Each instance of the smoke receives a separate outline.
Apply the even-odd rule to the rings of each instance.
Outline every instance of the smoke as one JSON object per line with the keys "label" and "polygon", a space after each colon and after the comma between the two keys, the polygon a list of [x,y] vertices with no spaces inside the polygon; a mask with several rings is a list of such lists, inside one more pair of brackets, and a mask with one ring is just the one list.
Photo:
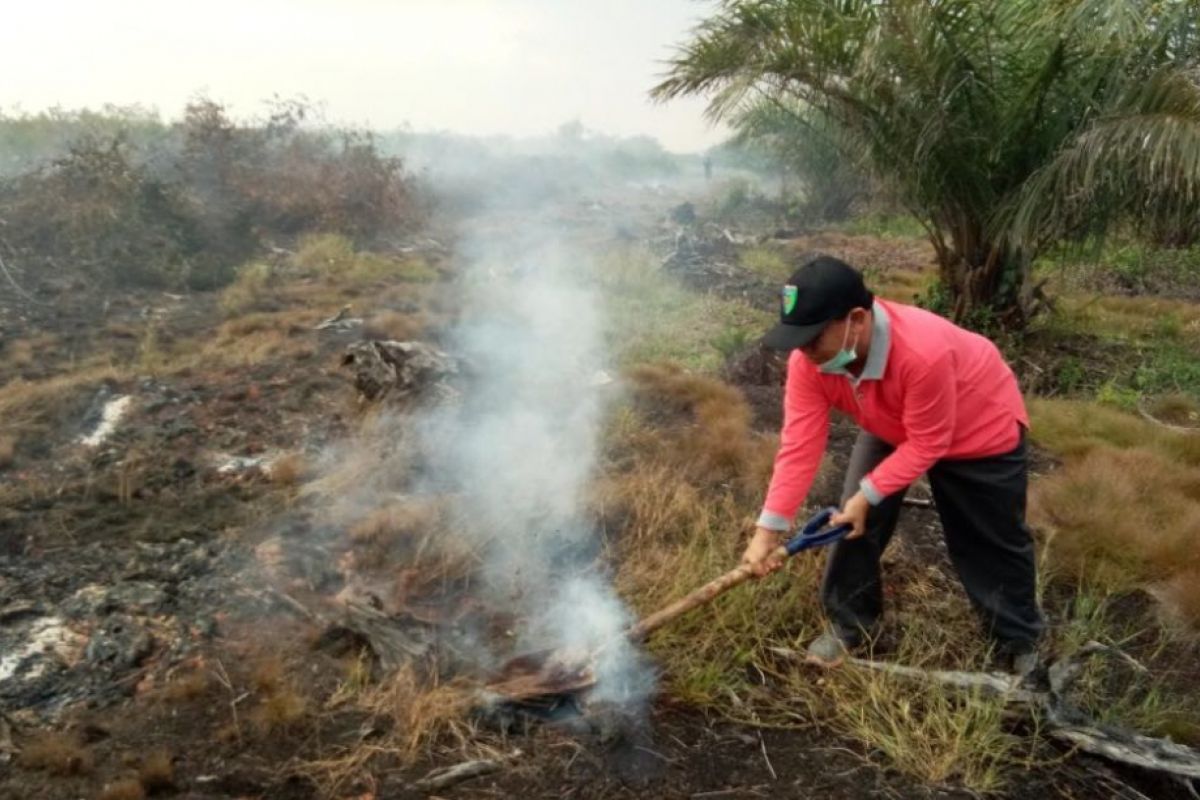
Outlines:
{"label": "smoke", "polygon": [[586,256],[548,234],[532,234],[503,243],[478,240],[464,247],[467,264],[461,283],[461,320],[450,336],[453,350],[467,360],[474,376],[462,405],[430,416],[426,425],[424,449],[433,461],[433,474],[454,487],[458,499],[456,530],[471,540],[483,555],[482,576],[486,601],[516,615],[520,625],[514,632],[518,651],[554,650],[596,659],[599,694],[609,700],[633,701],[646,693],[650,683],[630,644],[620,634],[631,621],[600,564],[600,537],[585,510],[585,492],[596,465],[598,437],[609,392],[602,336],[603,310],[600,294],[586,282]]}

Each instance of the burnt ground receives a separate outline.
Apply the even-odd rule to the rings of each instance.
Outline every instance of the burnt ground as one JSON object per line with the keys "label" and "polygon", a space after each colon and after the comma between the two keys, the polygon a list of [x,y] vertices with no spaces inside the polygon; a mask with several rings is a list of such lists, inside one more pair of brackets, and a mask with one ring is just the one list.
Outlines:
{"label": "burnt ground", "polygon": [[[93,798],[117,781],[145,773],[150,755],[161,750],[172,764],[170,780],[146,783],[155,796],[201,798],[417,797],[411,781],[458,758],[449,750],[407,766],[384,755],[368,779],[331,788],[316,778],[312,764],[384,738],[396,723],[334,700],[361,643],[323,618],[314,618],[349,581],[336,549],[344,537],[295,500],[293,485],[269,467],[281,453],[316,450],[345,436],[354,423],[353,391],[337,360],[352,335],[321,335],[297,325],[280,357],[248,364],[139,375],[135,369],[66,386],[42,414],[38,435],[20,439],[0,478],[0,798]],[[817,727],[777,730],[731,724],[659,696],[643,716],[609,723],[599,713],[516,727],[489,714],[476,719],[471,741],[502,754],[518,751],[499,772],[437,792],[446,797],[967,797],[968,793],[922,787]],[[2,376],[7,383],[66,375],[91,353],[129,359],[143,344],[146,319],[153,317],[163,342],[210,336],[216,298],[127,292],[97,299],[83,285],[32,285],[38,304],[8,294],[0,298],[5,342],[48,340]],[[1182,796],[1182,791],[1083,757],[1059,761],[1051,752],[1047,767],[1015,776],[1008,794],[1068,797],[1120,796],[1132,785],[1148,796]],[[762,429],[778,427],[778,373],[752,364],[730,374],[748,397]],[[906,512],[900,533],[921,561],[946,565],[934,511],[914,507]],[[136,401],[109,439],[92,449],[77,440],[94,429],[104,404],[122,394]],[[832,435],[833,466],[817,491],[819,501],[833,502],[854,433],[843,421]],[[742,297],[765,288],[723,266],[713,274]],[[396,622],[416,640],[435,635],[421,619]],[[39,747],[56,753],[37,761],[28,755]],[[304,713],[289,713],[287,703],[301,703]]]}

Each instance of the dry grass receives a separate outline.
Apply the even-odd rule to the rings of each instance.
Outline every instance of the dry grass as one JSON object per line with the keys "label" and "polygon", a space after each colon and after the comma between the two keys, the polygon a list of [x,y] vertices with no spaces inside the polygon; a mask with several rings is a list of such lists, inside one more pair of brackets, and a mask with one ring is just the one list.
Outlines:
{"label": "dry grass", "polygon": [[[593,502],[602,516],[621,525],[614,542],[618,589],[639,615],[654,610],[736,565],[751,526],[752,495],[761,490],[762,457],[773,449],[760,447],[749,427],[744,400],[717,381],[655,367],[638,373],[636,406],[616,415],[608,436],[609,467],[595,488]],[[819,567],[815,558],[795,559],[787,575],[735,590],[656,634],[648,645],[662,666],[671,695],[733,713],[752,688],[746,681],[748,666],[766,659],[764,648],[781,635],[813,635],[819,622],[814,600]],[[699,419],[718,412],[734,422],[723,429],[723,438],[709,437]],[[649,420],[654,411],[669,413],[669,419]]]}
{"label": "dry grass", "polygon": [[263,262],[250,262],[238,268],[234,281],[222,291],[219,303],[221,309],[228,315],[240,315],[251,311],[260,309],[277,294],[274,270],[271,265]]}
{"label": "dry grass", "polygon": [[[1010,768],[1019,761],[1020,740],[1004,730],[1004,700],[974,691],[955,693],[939,685],[915,683],[868,668],[848,667],[832,672],[822,686],[836,709],[827,722],[832,729],[861,745],[874,758],[925,783],[940,786],[962,786],[980,794],[1002,789]],[[895,660],[910,665],[930,664],[930,650],[925,642],[915,641]],[[810,678],[797,675],[798,681]]]}
{"label": "dry grass", "polygon": [[14,339],[6,343],[0,354],[0,365],[19,370],[28,369],[52,354],[59,341],[57,335],[48,333],[26,338]]}
{"label": "dry grass", "polygon": [[175,776],[173,759],[167,750],[155,750],[146,756],[142,761],[138,769],[138,780],[147,793],[152,795],[160,792],[164,792],[173,788]]}
{"label": "dry grass", "polygon": [[15,436],[7,434],[0,434],[0,469],[6,468],[12,465],[15,459],[17,441]]}
{"label": "dry grass", "polygon": [[1051,568],[1073,579],[1079,578],[1112,591],[1162,583],[1170,588],[1165,594],[1177,614],[1194,624],[1200,623],[1200,583],[1181,579],[1200,567],[1200,434],[1177,432],[1117,410],[1079,402],[1039,400],[1031,403],[1034,439],[1066,459],[1063,467],[1050,476],[1035,482],[1031,494],[1030,518],[1047,534]]}
{"label": "dry grass", "polygon": [[[668,463],[705,483],[717,483],[734,479],[750,491],[760,491],[769,477],[776,444],[773,437],[756,436],[751,430],[751,412],[743,397],[736,389],[715,379],[686,372],[674,365],[643,365],[631,369],[628,376],[644,408],[669,411],[675,419],[659,419],[660,427],[640,444],[654,452],[643,454]],[[657,437],[663,428],[673,428],[677,434],[668,441]],[[631,432],[637,445],[637,426]]]}
{"label": "dry grass", "polygon": [[263,736],[271,734],[295,730],[306,718],[309,710],[309,702],[303,693],[289,684],[283,684],[262,698],[249,714],[250,721],[256,731]]}
{"label": "dry grass", "polygon": [[354,524],[349,531],[350,540],[357,553],[356,565],[365,569],[378,569],[393,565],[402,552],[413,557],[421,548],[424,540],[442,530],[442,510],[436,501],[415,499],[407,502],[389,504],[374,511]]}
{"label": "dry grass", "polygon": [[429,750],[436,742],[457,738],[460,744],[467,739],[469,729],[464,720],[474,698],[469,687],[461,683],[442,683],[435,679],[423,680],[414,666],[410,665],[399,670],[363,696],[362,705],[375,714],[393,720],[396,739],[392,742],[404,760],[408,761]]}
{"label": "dry grass", "polygon": [[34,736],[23,748],[20,755],[20,764],[29,769],[39,770],[60,776],[85,774],[91,772],[94,767],[94,759],[92,754],[76,735],[63,732],[47,732]]}
{"label": "dry grass", "polygon": [[250,685],[258,692],[265,695],[271,695],[285,686],[285,665],[282,657],[276,654],[265,654],[254,660],[249,676]]}
{"label": "dry grass", "polygon": [[207,694],[211,684],[208,674],[203,669],[193,669],[174,677],[161,688],[159,695],[161,699],[169,703],[182,703],[195,700]]}
{"label": "dry grass", "polygon": [[271,462],[268,472],[269,479],[274,483],[285,486],[296,486],[303,482],[311,473],[311,465],[303,452],[292,452],[279,457]]}
{"label": "dry grass", "polygon": [[268,653],[255,658],[247,677],[250,685],[258,697],[258,702],[249,713],[250,724],[261,736],[293,730],[304,721],[310,708],[308,699],[289,677],[286,664],[280,654]]}
{"label": "dry grass", "polygon": [[1029,403],[1032,425],[1031,434],[1037,444],[1068,460],[1081,457],[1097,447],[1146,448],[1189,466],[1200,467],[1200,435],[1176,432],[1150,423],[1136,415],[1092,403],[1068,400],[1031,399]]}
{"label": "dry grass", "polygon": [[124,374],[116,368],[105,365],[84,367],[73,372],[40,381],[13,380],[0,388],[0,434],[36,437],[47,436],[60,427],[64,413],[73,405],[79,403],[82,394],[93,392],[106,382],[117,382]]}
{"label": "dry grass", "polygon": [[477,741],[478,737],[466,719],[475,697],[473,689],[464,683],[443,683],[434,678],[424,678],[416,665],[408,664],[377,685],[338,692],[338,702],[351,697],[362,712],[380,721],[379,727],[389,731],[384,736],[344,748],[330,748],[328,757],[305,765],[304,770],[318,786],[323,796],[342,797],[346,787],[374,771],[376,761],[381,760],[394,769],[395,764],[408,765],[422,757],[453,752],[457,760],[500,756]]}
{"label": "dry grass", "polygon": [[1194,397],[1180,393],[1166,395],[1156,398],[1148,404],[1146,411],[1156,419],[1169,424],[1200,429],[1200,402]]}
{"label": "dry grass", "polygon": [[98,797],[98,800],[144,800],[147,794],[139,780],[127,777],[105,785]]}
{"label": "dry grass", "polygon": [[302,275],[319,278],[343,286],[359,287],[386,281],[427,282],[438,280],[439,273],[419,256],[397,256],[366,252],[356,252],[353,244],[348,238],[335,234],[317,234],[304,237],[297,251],[292,258],[292,267]]}
{"label": "dry grass", "polygon": [[1189,627],[1194,632],[1200,628],[1200,566],[1193,564],[1180,569],[1165,582],[1161,589],[1161,597],[1182,627]]}
{"label": "dry grass", "polygon": [[308,358],[315,354],[311,328],[319,319],[320,313],[302,309],[272,314],[257,314],[230,320],[219,327],[214,337],[203,345],[199,353],[193,356],[191,363],[237,367]]}
{"label": "dry grass", "polygon": [[1049,531],[1051,555],[1073,575],[1087,575],[1115,590],[1163,580],[1182,569],[1200,564],[1200,469],[1184,468],[1150,449],[1096,448],[1055,474],[1039,482],[1033,491],[1032,516]]}
{"label": "dry grass", "polygon": [[429,325],[429,319],[423,314],[408,314],[389,310],[385,310],[374,314],[364,322],[364,337],[374,339],[404,341],[419,338]]}

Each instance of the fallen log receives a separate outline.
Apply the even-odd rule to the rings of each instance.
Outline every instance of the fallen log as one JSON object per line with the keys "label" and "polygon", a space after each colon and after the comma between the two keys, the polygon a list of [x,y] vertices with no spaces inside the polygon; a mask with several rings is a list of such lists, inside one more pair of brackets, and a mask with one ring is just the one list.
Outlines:
{"label": "fallen log", "polygon": [[[847,658],[847,664],[912,680],[980,692],[1003,699],[1006,705],[1029,715],[1037,715],[1042,723],[1038,728],[1052,738],[1081,751],[1118,763],[1167,774],[1188,782],[1200,779],[1200,751],[1165,739],[1149,737],[1112,726],[1098,724],[1065,702],[1066,693],[1083,672],[1088,660],[1100,654],[1119,658],[1136,670],[1146,672],[1145,667],[1119,649],[1092,641],[1073,654],[1048,665],[1046,688],[1033,687],[1023,678],[1012,674],[928,669],[860,658]],[[787,648],[772,648],[773,652],[786,658],[802,659],[802,654]]]}

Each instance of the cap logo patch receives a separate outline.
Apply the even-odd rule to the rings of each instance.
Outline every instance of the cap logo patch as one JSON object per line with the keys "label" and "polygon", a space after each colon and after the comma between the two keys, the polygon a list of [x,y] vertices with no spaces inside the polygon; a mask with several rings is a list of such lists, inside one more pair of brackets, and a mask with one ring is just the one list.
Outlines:
{"label": "cap logo patch", "polygon": [[782,291],[782,309],[785,316],[791,314],[797,304],[798,296],[798,287],[791,285],[785,285]]}

